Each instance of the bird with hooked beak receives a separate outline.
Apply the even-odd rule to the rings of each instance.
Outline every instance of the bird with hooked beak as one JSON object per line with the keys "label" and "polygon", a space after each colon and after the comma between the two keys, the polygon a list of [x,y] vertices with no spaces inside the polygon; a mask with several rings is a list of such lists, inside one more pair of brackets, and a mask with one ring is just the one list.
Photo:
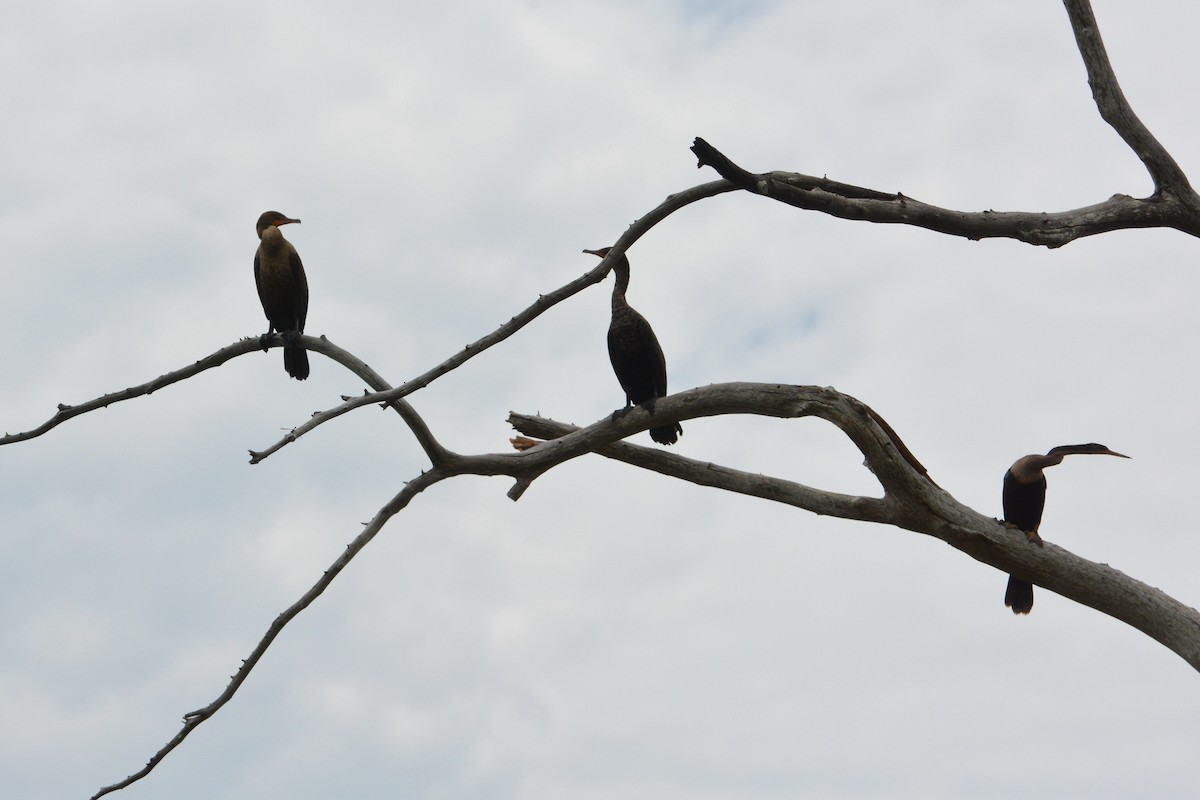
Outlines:
{"label": "bird with hooked beak", "polygon": [[[612,264],[615,281],[611,304],[612,312],[607,338],[610,360],[617,378],[626,395],[626,406],[613,413],[614,419],[624,415],[636,404],[653,415],[656,399],[668,395],[665,357],[655,334],[648,321],[628,304],[625,297],[630,277],[629,260],[622,253]],[[667,445],[675,443],[683,429],[678,422],[649,429],[650,436],[656,443]],[[603,258],[609,254],[611,247],[582,251]]]}
{"label": "bird with hooked beak", "polygon": [[280,232],[280,226],[300,222],[276,211],[267,211],[259,217],[256,228],[260,243],[254,258],[254,274],[260,301],[269,324],[268,332],[262,336],[263,350],[267,349],[267,338],[277,330],[284,338],[284,366],[289,376],[298,380],[309,378],[310,370],[306,349],[288,342],[303,333],[307,314],[309,294],[305,271],[296,249]]}

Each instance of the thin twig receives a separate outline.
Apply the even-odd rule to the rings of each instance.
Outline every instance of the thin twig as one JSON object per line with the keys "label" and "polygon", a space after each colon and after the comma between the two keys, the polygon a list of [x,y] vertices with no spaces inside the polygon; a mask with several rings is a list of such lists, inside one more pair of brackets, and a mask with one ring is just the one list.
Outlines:
{"label": "thin twig", "polygon": [[293,604],[276,617],[249,656],[244,660],[224,690],[212,703],[184,715],[182,728],[172,739],[150,758],[145,767],[117,783],[104,787],[92,796],[92,800],[126,787],[147,776],[168,754],[185,740],[189,734],[232,699],[267,650],[286,626],[325,591],[356,555],[365,548],[391,517],[407,506],[414,497],[425,489],[452,475],[436,468],[422,474],[410,482],[384,506],[313,585]]}
{"label": "thin twig", "polygon": [[[261,337],[250,337],[226,346],[186,367],[166,373],[149,381],[120,391],[109,393],[77,405],[60,404],[55,415],[38,427],[27,431],[0,437],[0,445],[12,444],[41,436],[70,419],[110,405],[144,396],[223,364],[235,358],[262,350]],[[361,359],[322,336],[318,337],[302,335],[289,339],[289,344],[297,344],[311,351],[320,353],[343,365],[376,391],[384,391],[391,388],[390,384]],[[438,442],[417,412],[406,401],[391,404],[409,426],[418,442],[435,465],[450,455]],[[276,334],[266,339],[267,348],[283,347],[282,335]],[[251,450],[252,463],[262,460]]]}
{"label": "thin twig", "polygon": [[[39,437],[61,424],[77,416],[120,402],[146,395],[210,369],[217,367],[234,358],[261,350],[261,336],[242,339],[211,354],[186,367],[167,373],[145,383],[107,394],[77,405],[59,404],[57,413],[37,428],[15,434],[6,434],[0,438],[0,445],[6,445]],[[268,340],[268,347],[282,347],[282,339],[278,334]]]}

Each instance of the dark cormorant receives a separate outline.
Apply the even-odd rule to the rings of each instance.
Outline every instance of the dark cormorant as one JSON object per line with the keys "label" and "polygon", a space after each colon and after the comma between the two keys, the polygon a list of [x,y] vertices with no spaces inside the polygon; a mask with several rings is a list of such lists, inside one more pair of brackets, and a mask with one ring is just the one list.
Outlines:
{"label": "dark cormorant", "polygon": [[[1018,459],[1004,475],[1002,497],[1004,522],[1025,532],[1030,541],[1042,544],[1038,532],[1043,512],[1047,487],[1044,468],[1061,463],[1065,456],[1076,454],[1101,454],[1129,458],[1100,444],[1090,443],[1054,447],[1046,455],[1032,454]],[[1033,604],[1033,585],[1010,574],[1005,595],[1005,605],[1011,608],[1014,614],[1029,614]]]}
{"label": "dark cormorant", "polygon": [[[612,316],[607,338],[610,360],[618,380],[626,395],[626,407],[613,413],[614,419],[628,412],[633,405],[638,405],[653,413],[656,400],[668,394],[665,358],[660,345],[648,321],[628,304],[625,298],[630,276],[630,266],[626,257],[622,254],[613,264],[615,282],[612,298]],[[652,439],[659,444],[668,445],[675,443],[683,429],[677,422],[652,428],[648,431]],[[582,251],[604,258],[612,248],[606,247],[600,249]]]}
{"label": "dark cormorant", "polygon": [[274,330],[284,335],[285,343],[283,350],[285,371],[296,380],[305,380],[310,373],[307,351],[302,347],[290,346],[286,343],[289,337],[304,332],[308,303],[308,289],[305,272],[300,258],[293,245],[282,236],[279,227],[285,224],[301,222],[276,211],[262,213],[255,228],[261,241],[254,258],[254,273],[259,297],[269,324],[268,332],[263,336],[265,349],[265,340]]}

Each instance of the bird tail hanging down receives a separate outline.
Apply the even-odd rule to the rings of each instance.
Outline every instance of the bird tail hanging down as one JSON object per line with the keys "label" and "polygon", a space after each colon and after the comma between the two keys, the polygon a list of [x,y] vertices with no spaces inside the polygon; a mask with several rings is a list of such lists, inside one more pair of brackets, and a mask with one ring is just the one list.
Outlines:
{"label": "bird tail hanging down", "polygon": [[1033,584],[1010,575],[1005,594],[1005,605],[1011,608],[1014,614],[1030,614],[1033,604]]}
{"label": "bird tail hanging down", "polygon": [[304,380],[308,378],[310,373],[309,363],[306,349],[301,347],[284,346],[283,350],[284,366],[289,376],[298,380]]}
{"label": "bird tail hanging down", "polygon": [[668,425],[652,428],[649,431],[652,440],[659,444],[668,445],[676,443],[678,439],[678,436],[682,435],[682,426],[678,423],[672,423]]}

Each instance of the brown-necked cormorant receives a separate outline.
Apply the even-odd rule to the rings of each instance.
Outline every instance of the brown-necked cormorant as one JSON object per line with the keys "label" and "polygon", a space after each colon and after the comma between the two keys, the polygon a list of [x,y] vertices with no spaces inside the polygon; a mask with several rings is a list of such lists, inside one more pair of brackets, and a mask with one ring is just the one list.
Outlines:
{"label": "brown-necked cormorant", "polygon": [[[665,358],[660,345],[648,321],[627,303],[625,296],[630,276],[630,266],[626,257],[622,254],[613,264],[615,282],[612,298],[612,315],[607,337],[610,360],[618,380],[626,395],[626,406],[613,414],[614,419],[628,412],[633,405],[638,405],[653,413],[656,400],[668,394]],[[677,422],[652,428],[648,431],[652,439],[659,444],[668,445],[675,443],[683,429]],[[606,247],[600,249],[582,251],[604,258],[612,248]]]}
{"label": "brown-necked cormorant", "polygon": [[305,380],[310,373],[307,351],[302,347],[286,345],[289,335],[301,334],[304,330],[308,305],[308,289],[305,272],[300,257],[292,244],[285,239],[279,229],[281,225],[301,222],[276,211],[262,213],[255,228],[261,241],[254,258],[254,273],[259,297],[269,324],[268,332],[263,336],[264,341],[274,330],[284,335],[285,343],[283,350],[285,371],[296,380]]}
{"label": "brown-necked cormorant", "polygon": [[[1038,531],[1043,512],[1047,487],[1044,468],[1061,463],[1065,456],[1076,454],[1101,454],[1129,458],[1100,444],[1090,443],[1054,447],[1046,455],[1032,454],[1018,459],[1004,475],[1002,497],[1005,523],[1024,531],[1031,542],[1042,543]],[[1005,595],[1005,605],[1011,608],[1014,614],[1029,614],[1033,604],[1033,585],[1010,574]]]}

